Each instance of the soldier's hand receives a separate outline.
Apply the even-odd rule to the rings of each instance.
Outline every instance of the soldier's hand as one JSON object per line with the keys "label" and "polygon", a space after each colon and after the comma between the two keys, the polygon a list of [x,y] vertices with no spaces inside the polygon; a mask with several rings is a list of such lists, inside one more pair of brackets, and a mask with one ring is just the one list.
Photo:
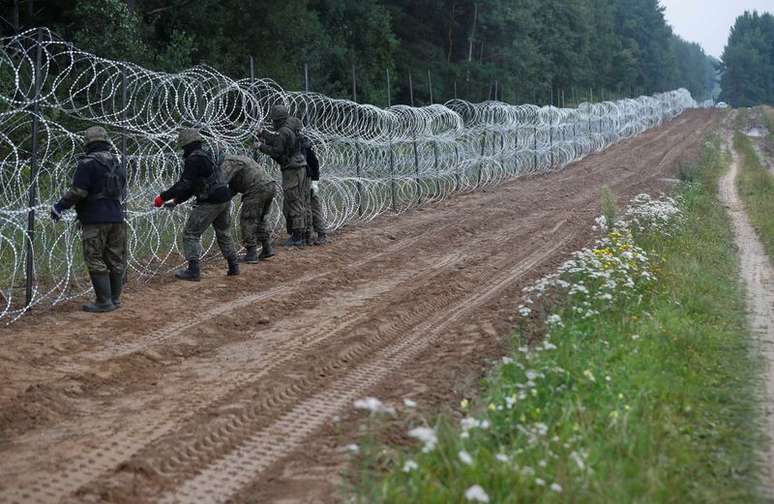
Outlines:
{"label": "soldier's hand", "polygon": [[61,211],[56,204],[51,207],[50,211],[50,215],[51,219],[55,222],[59,222],[60,221],[62,216]]}
{"label": "soldier's hand", "polygon": [[311,184],[311,190],[314,195],[317,195],[319,192],[319,182],[317,181],[312,181]]}
{"label": "soldier's hand", "polygon": [[176,201],[173,199],[163,204],[164,208],[170,210],[174,210],[174,209],[177,205]]}

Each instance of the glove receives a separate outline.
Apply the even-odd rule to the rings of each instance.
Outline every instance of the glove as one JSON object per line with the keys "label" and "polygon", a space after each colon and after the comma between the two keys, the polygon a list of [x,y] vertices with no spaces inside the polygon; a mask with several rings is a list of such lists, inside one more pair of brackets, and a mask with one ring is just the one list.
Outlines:
{"label": "glove", "polygon": [[59,204],[53,204],[50,211],[50,216],[53,221],[58,223],[61,219],[62,215],[61,213],[62,211],[58,205]]}
{"label": "glove", "polygon": [[317,181],[312,181],[311,184],[311,190],[314,195],[317,195],[319,192],[319,182]]}
{"label": "glove", "polygon": [[163,206],[165,202],[163,198],[159,195],[154,199],[154,206],[157,208],[159,208]]}

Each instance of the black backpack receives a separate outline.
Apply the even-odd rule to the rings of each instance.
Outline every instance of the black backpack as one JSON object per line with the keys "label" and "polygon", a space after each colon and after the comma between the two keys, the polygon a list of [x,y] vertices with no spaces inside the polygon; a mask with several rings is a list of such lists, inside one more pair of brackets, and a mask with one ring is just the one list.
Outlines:
{"label": "black backpack", "polygon": [[103,176],[103,184],[102,189],[98,193],[89,195],[89,199],[95,200],[100,199],[109,199],[121,201],[124,196],[126,183],[126,174],[120,162],[117,157],[108,153],[94,153],[84,157],[83,160],[93,160],[105,169]]}

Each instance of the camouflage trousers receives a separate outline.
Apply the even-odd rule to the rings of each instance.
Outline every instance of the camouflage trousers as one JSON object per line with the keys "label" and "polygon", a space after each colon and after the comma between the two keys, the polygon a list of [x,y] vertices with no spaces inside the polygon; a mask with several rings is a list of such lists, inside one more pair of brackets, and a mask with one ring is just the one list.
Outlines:
{"label": "camouflage trousers", "polygon": [[311,191],[311,178],[307,177],[307,187],[310,188],[307,192],[308,197],[306,201],[307,212],[306,223],[306,230],[309,234],[313,229],[318,235],[327,233],[327,228],[322,209],[321,201],[318,195],[315,194]]}
{"label": "camouflage trousers", "polygon": [[267,218],[274,198],[276,193],[276,185],[273,183],[267,185],[265,190],[243,195],[241,203],[241,208],[239,218],[242,243],[246,248],[257,246],[258,243],[269,239],[269,232]]}
{"label": "camouflage trousers", "polygon": [[85,224],[81,226],[84,259],[88,270],[91,274],[104,274],[111,273],[119,275],[123,274],[126,255],[127,236],[126,223]]}
{"label": "camouflage trousers", "polygon": [[230,229],[230,201],[223,203],[196,203],[188,217],[183,233],[183,251],[187,261],[200,259],[203,253],[201,242],[201,236],[211,224],[214,229],[218,245],[224,258],[235,257],[235,251]]}
{"label": "camouflage trousers", "polygon": [[299,168],[286,168],[282,170],[283,202],[283,211],[287,224],[288,231],[297,231],[304,232],[306,227],[306,200],[305,196],[309,189],[307,185],[306,168],[302,167]]}

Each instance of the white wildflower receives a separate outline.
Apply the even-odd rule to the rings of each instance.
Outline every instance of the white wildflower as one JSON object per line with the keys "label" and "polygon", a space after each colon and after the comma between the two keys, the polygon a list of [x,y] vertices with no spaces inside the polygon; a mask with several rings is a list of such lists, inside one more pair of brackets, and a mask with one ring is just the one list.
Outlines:
{"label": "white wildflower", "polygon": [[557,493],[561,493],[563,489],[562,488],[558,483],[552,483],[550,487],[552,491],[556,492]]}
{"label": "white wildflower", "polygon": [[406,407],[411,408],[415,408],[417,405],[418,404],[414,401],[410,399],[406,398],[404,398],[403,402]]}
{"label": "white wildflower", "polygon": [[471,455],[464,450],[460,450],[458,453],[458,458],[459,456],[460,461],[466,465],[472,465],[473,461],[473,459]]}
{"label": "white wildflower", "polygon": [[536,478],[535,483],[539,486],[545,486],[546,482],[541,478]]}
{"label": "white wildflower", "polygon": [[488,494],[484,491],[482,487],[478,485],[474,485],[469,488],[465,491],[465,496],[468,501],[475,502],[488,503],[490,500]]}
{"label": "white wildflower", "polygon": [[418,427],[409,431],[408,435],[413,438],[417,439],[424,444],[422,451],[427,454],[434,449],[438,442],[437,435],[434,429],[426,427]]}
{"label": "white wildflower", "polygon": [[500,461],[501,462],[506,463],[510,461],[508,456],[504,454],[500,453],[495,456],[496,460]]}
{"label": "white wildflower", "polygon": [[561,317],[557,314],[552,314],[548,316],[546,321],[548,325],[562,327],[563,323]]}
{"label": "white wildflower", "polygon": [[407,460],[404,464],[401,470],[405,473],[406,473],[410,472],[419,468],[418,464],[413,460]]}
{"label": "white wildflower", "polygon": [[367,397],[363,399],[359,399],[354,402],[354,407],[357,409],[361,409],[370,411],[372,413],[381,413],[394,414],[395,412],[394,408],[387,406],[378,399],[373,397]]}

